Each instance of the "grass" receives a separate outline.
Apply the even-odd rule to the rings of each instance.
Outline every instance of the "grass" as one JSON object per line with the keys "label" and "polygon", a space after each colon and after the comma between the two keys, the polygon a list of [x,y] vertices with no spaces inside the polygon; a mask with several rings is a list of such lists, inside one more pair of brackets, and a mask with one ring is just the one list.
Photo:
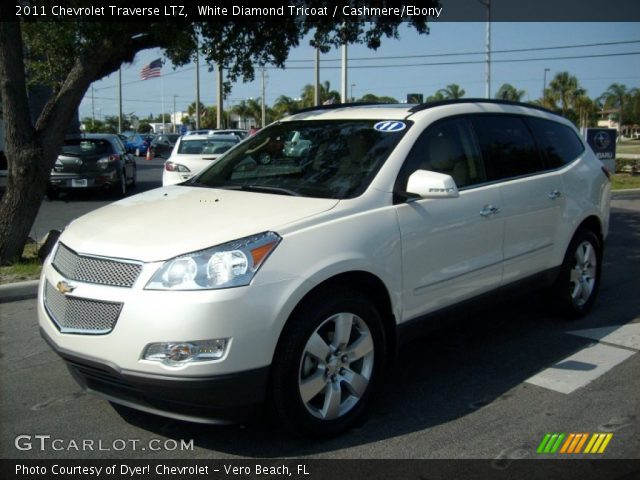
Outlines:
{"label": "grass", "polygon": [[624,174],[619,173],[611,176],[612,184],[612,190],[631,189],[640,188],[640,175],[636,175]]}
{"label": "grass", "polygon": [[11,265],[7,266],[0,266],[0,284],[5,284],[28,280],[33,280],[39,278],[42,266],[39,261],[37,254],[40,246],[36,243],[30,243],[25,246],[22,257]]}

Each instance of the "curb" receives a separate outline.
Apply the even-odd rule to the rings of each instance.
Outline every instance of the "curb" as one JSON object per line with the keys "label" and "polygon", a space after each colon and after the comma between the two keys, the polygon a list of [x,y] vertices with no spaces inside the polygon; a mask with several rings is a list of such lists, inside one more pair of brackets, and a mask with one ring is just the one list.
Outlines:
{"label": "curb", "polygon": [[0,304],[22,300],[36,298],[37,296],[39,281],[37,280],[33,280],[29,281],[25,281],[1,285],[0,286]]}
{"label": "curb", "polygon": [[640,188],[634,188],[630,189],[611,190],[612,195],[612,197],[617,193],[623,194],[626,193],[635,193],[640,192]]}

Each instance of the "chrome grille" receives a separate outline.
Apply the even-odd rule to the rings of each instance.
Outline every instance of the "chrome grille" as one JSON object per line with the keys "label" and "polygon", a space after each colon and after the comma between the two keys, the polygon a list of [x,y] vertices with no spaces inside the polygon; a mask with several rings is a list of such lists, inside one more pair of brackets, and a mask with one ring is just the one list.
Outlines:
{"label": "chrome grille", "polygon": [[117,321],[123,305],[122,303],[109,302],[73,297],[62,294],[50,283],[46,281],[44,304],[53,321],[62,333],[99,334],[105,334],[111,332]]}
{"label": "chrome grille", "polygon": [[137,263],[131,263],[97,257],[83,256],[78,254],[60,242],[53,260],[53,265],[56,270],[68,279],[84,282],[98,284],[122,287],[132,287],[139,275],[142,269],[142,265]]}

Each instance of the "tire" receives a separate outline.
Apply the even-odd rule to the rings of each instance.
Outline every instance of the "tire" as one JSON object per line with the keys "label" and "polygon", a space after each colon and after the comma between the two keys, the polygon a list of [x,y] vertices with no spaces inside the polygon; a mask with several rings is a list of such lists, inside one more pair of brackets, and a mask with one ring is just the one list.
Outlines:
{"label": "tire", "polygon": [[371,302],[356,292],[345,291],[340,293],[327,291],[322,295],[317,295],[304,303],[296,309],[280,339],[274,360],[269,394],[271,411],[277,424],[297,433],[312,437],[329,437],[349,429],[365,414],[373,391],[381,375],[385,361],[385,337],[380,315]]}
{"label": "tire", "polygon": [[49,201],[53,201],[58,199],[60,194],[59,191],[51,189],[47,189],[46,194],[47,197]]}
{"label": "tire", "polygon": [[117,184],[112,187],[114,196],[121,198],[125,197],[127,193],[127,189],[126,172],[123,170],[119,176],[118,180],[118,184]]}
{"label": "tire", "polygon": [[564,317],[568,319],[577,319],[583,317],[590,311],[597,296],[600,283],[602,260],[602,248],[600,240],[593,231],[585,229],[580,229],[575,234],[567,250],[557,278],[550,291],[553,308]]}
{"label": "tire", "polygon": [[137,168],[134,164],[132,179],[131,180],[130,186],[131,188],[135,188],[136,187],[137,179]]}

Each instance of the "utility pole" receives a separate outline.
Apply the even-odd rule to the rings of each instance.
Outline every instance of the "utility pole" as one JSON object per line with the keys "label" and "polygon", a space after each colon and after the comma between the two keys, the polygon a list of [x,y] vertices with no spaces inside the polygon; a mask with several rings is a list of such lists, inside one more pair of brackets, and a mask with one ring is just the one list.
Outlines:
{"label": "utility pole", "polygon": [[222,127],[223,111],[223,74],[222,67],[218,62],[217,67],[217,116],[216,120],[217,128],[220,129],[224,127]]}
{"label": "utility pole", "polygon": [[91,98],[92,118],[92,130],[96,129],[95,128],[95,118],[94,99],[94,87],[92,84],[91,89]]}
{"label": "utility pole", "polygon": [[491,98],[491,0],[478,0],[481,4],[487,8],[486,35],[486,98],[489,99]]}
{"label": "utility pole", "polygon": [[173,129],[173,133],[175,134],[177,129],[176,126],[176,99],[177,95],[175,93],[173,96],[173,113],[172,117]]}
{"label": "utility pole", "polygon": [[196,101],[195,105],[196,125],[196,130],[200,129],[200,88],[199,65],[199,51],[196,47]]}
{"label": "utility pole", "polygon": [[549,68],[545,68],[544,70],[543,77],[543,81],[542,100],[544,106],[545,95],[546,87],[547,82],[546,79],[547,72],[551,71],[550,70]]}
{"label": "utility pole", "polygon": [[348,99],[347,94],[348,96],[347,68],[348,62],[347,57],[348,53],[347,52],[347,44],[343,42],[342,49],[342,63],[341,68],[342,66],[341,79],[341,103],[348,103]]}
{"label": "utility pole", "polygon": [[266,118],[265,95],[265,69],[266,68],[262,67],[261,84],[261,126],[263,129],[266,125]]}
{"label": "utility pole", "polygon": [[320,50],[316,46],[315,57],[315,80],[314,101],[314,106],[320,105]]}
{"label": "utility pole", "polygon": [[118,71],[118,133],[122,133],[122,73],[121,66]]}

